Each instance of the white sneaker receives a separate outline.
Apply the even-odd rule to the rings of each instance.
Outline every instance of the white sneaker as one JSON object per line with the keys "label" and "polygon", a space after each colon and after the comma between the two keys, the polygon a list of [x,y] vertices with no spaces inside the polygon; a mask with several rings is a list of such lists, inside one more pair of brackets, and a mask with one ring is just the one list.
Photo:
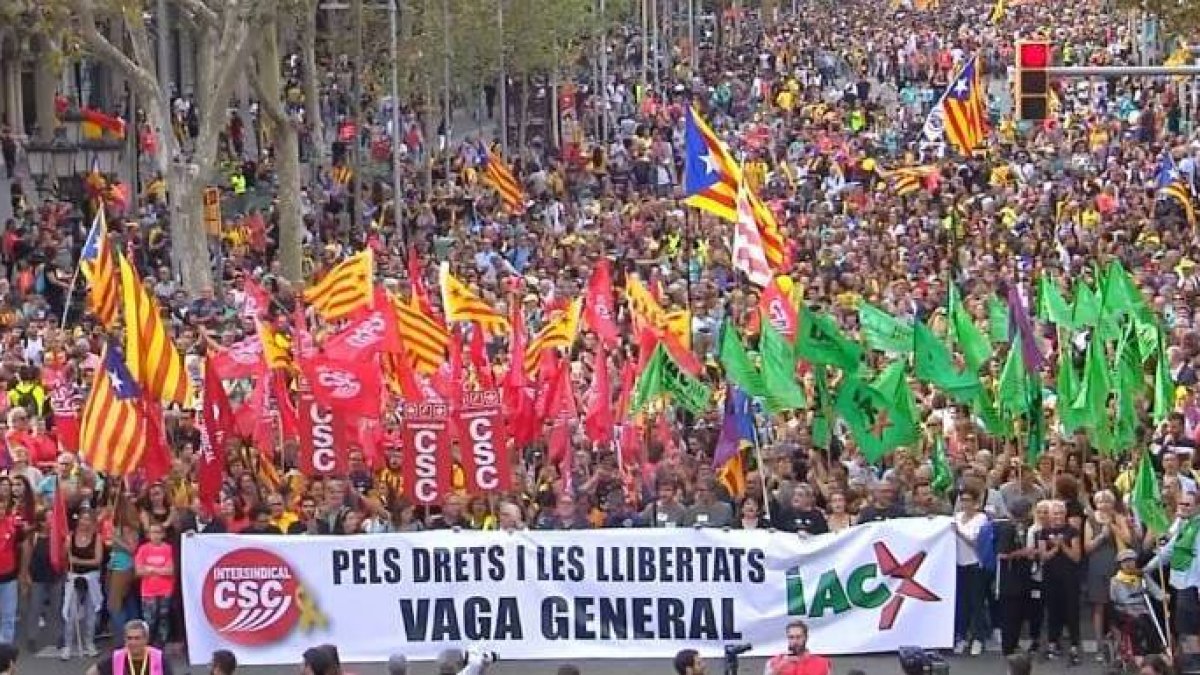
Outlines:
{"label": "white sneaker", "polygon": [[954,647],[954,653],[957,655],[963,655],[967,650],[968,644],[966,640],[958,640]]}
{"label": "white sneaker", "polygon": [[972,656],[980,656],[983,651],[983,645],[982,641],[976,640],[971,643],[970,654]]}
{"label": "white sneaker", "polygon": [[98,651],[94,644],[88,643],[84,648],[83,652],[84,656],[89,657],[94,657],[98,656]]}
{"label": "white sneaker", "polygon": [[65,661],[69,661],[71,658],[71,651],[70,647],[62,647],[59,651],[59,656],[60,660]]}

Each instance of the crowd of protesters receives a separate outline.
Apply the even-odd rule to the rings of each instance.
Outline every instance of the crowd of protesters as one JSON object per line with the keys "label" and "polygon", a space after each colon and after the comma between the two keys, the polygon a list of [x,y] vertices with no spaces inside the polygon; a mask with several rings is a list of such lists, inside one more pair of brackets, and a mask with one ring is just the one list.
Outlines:
{"label": "crowd of protesters", "polygon": [[[1113,622],[1113,606],[1144,616],[1140,582],[1123,591],[1113,581],[1139,572],[1158,544],[1126,506],[1141,451],[1154,454],[1167,511],[1187,523],[1196,509],[1195,440],[1200,429],[1199,241],[1181,209],[1156,199],[1156,172],[1165,151],[1192,182],[1200,144],[1176,81],[1115,77],[1063,89],[1054,123],[1013,122],[1005,91],[1014,35],[1051,37],[1059,61],[1069,64],[1136,64],[1154,53],[1109,4],[1092,0],[1063,13],[1047,3],[1016,3],[995,23],[990,2],[921,9],[864,2],[809,2],[801,16],[726,16],[721,46],[706,35],[694,70],[681,46],[643,83],[636,30],[621,29],[608,83],[575,82],[559,143],[538,137],[509,155],[530,200],[524,215],[509,215],[476,170],[479,138],[442,144],[424,137],[418,106],[405,108],[396,149],[404,154],[404,221],[391,219],[386,185],[365,180],[353,223],[346,186],[331,178],[307,187],[302,200],[312,266],[319,270],[364,245],[375,249],[380,282],[406,292],[405,251],[414,251],[431,288],[442,260],[498,310],[518,297],[535,329],[551,309],[580,294],[597,258],[612,259],[618,287],[626,271],[657,283],[665,309],[690,308],[692,350],[713,362],[717,327],[726,319],[746,329],[756,322],[759,291],[734,272],[728,249],[732,225],[681,204],[685,107],[696,104],[733,151],[779,220],[788,247],[789,276],[808,304],[831,314],[854,336],[858,302],[867,301],[903,318],[926,321],[945,307],[948,284],[956,281],[982,326],[987,296],[1045,273],[1084,275],[1115,256],[1131,271],[1168,330],[1171,378],[1180,389],[1175,413],[1160,426],[1144,423],[1136,446],[1100,454],[1083,434],[1050,434],[1048,446],[1032,466],[1015,443],[990,436],[967,409],[917,385],[923,441],[869,465],[842,428],[827,449],[814,447],[811,411],[798,411],[766,420],[761,450],[734,495],[711,467],[720,413],[700,417],[659,415],[631,463],[573,431],[573,476],[561,476],[541,441],[519,449],[512,494],[467,494],[461,472],[440,508],[417,507],[405,494],[394,418],[386,420],[385,450],[374,466],[361,448],[348,447],[347,476],[303,477],[285,450],[281,467],[264,467],[259,449],[243,442],[230,451],[225,489],[215,514],[199,505],[193,473],[200,440],[194,409],[169,410],[166,430],[175,458],[168,478],[150,485],[98,476],[78,458],[78,418],[104,338],[70,285],[88,224],[51,203],[16,214],[0,240],[0,375],[9,393],[0,403],[6,470],[0,478],[0,641],[58,648],[63,658],[96,654],[95,639],[142,617],[150,643],[172,647],[185,639],[177,580],[180,538],[187,533],[238,532],[294,536],[462,529],[582,529],[606,527],[722,527],[817,535],[887,518],[953,514],[959,531],[959,610],[955,630],[959,653],[1027,648],[1079,662],[1083,621],[1101,636]],[[171,277],[168,224],[155,205],[164,187],[155,180],[112,236],[152,285],[191,367],[208,351],[256,334],[243,317],[244,279],[260,280],[286,315],[298,291],[278,274],[274,205],[234,220],[224,238],[220,283],[193,298]],[[989,140],[986,151],[968,158],[941,153],[919,135],[926,115],[962,59],[978,51],[988,66]],[[1170,593],[1179,608],[1173,630],[1190,652],[1200,627],[1199,577],[1171,566]],[[49,513],[58,490],[67,492],[72,521],[65,574],[52,566]],[[937,165],[935,177],[916,193],[896,195],[879,170],[921,163]],[[595,341],[585,334],[572,352],[572,385],[582,394],[592,377]],[[938,438],[945,442],[954,475],[950,490],[934,489],[930,458]],[[386,133],[388,113],[374,100],[357,141],[368,147]],[[347,112],[345,87],[330,87],[320,106],[332,129]],[[264,136],[262,161],[241,163],[270,195],[270,139]],[[499,339],[487,351],[501,373],[508,353]],[[229,130],[229,150],[243,152],[241,120]],[[180,102],[178,134],[187,135],[189,107]],[[435,169],[432,192],[421,178],[427,160]],[[977,545],[985,530],[995,538],[991,552]],[[632,344],[612,364],[638,357]],[[249,387],[233,384],[235,401]]]}

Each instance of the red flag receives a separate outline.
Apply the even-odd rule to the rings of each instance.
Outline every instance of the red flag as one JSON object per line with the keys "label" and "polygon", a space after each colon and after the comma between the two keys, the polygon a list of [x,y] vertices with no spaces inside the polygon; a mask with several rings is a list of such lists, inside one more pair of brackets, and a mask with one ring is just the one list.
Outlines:
{"label": "red flag", "polygon": [[432,376],[433,384],[440,397],[446,401],[453,401],[456,405],[463,388],[463,370],[464,372],[461,335],[456,328],[451,328],[448,346],[448,361]]}
{"label": "red flag", "polygon": [[211,513],[215,513],[226,470],[226,458],[229,438],[234,420],[230,404],[211,356],[206,358],[204,366],[204,381],[202,393],[202,410],[200,422],[200,453],[197,470],[198,495],[202,503]]}
{"label": "red flag", "polygon": [[318,401],[310,388],[306,378],[301,377],[299,385],[299,452],[298,463],[302,473],[306,475],[342,475],[348,470],[347,453],[337,453],[332,412]]}
{"label": "red flag", "polygon": [[570,365],[566,359],[560,359],[557,365],[555,376],[546,389],[545,398],[539,402],[544,413],[542,417],[553,421],[554,425],[548,442],[548,454],[552,462],[570,461],[567,455],[571,454],[569,423],[578,416],[570,375]]}
{"label": "red flag", "polygon": [[316,400],[339,415],[378,418],[382,391],[382,380],[380,367],[376,361],[341,361],[319,354],[301,361],[301,368]]}
{"label": "red flag", "polygon": [[794,341],[797,334],[797,314],[795,306],[783,292],[778,283],[778,279],[774,279],[764,290],[760,298],[759,310],[762,317],[770,322],[773,328],[779,332],[789,341]]}
{"label": "red flag", "polygon": [[589,328],[598,336],[600,340],[610,347],[620,345],[620,333],[615,321],[616,313],[609,260],[601,258],[592,274],[587,287],[584,306],[584,319]]}
{"label": "red flag", "polygon": [[66,546],[69,533],[68,511],[65,494],[65,490],[60,486],[55,492],[50,525],[50,551],[51,565],[56,573],[63,574],[67,568],[68,559]]}
{"label": "red flag", "polygon": [[299,434],[298,415],[297,408],[292,402],[287,373],[277,369],[269,373],[272,398],[279,415],[281,433],[283,438],[288,439],[296,438]]}
{"label": "red flag", "polygon": [[362,418],[358,420],[357,437],[357,443],[362,448],[364,456],[369,466],[373,469],[383,466],[381,449],[385,442],[383,426],[379,419]]}
{"label": "red flag", "polygon": [[303,307],[300,303],[297,303],[293,316],[293,330],[292,341],[293,361],[308,357],[316,353],[316,343],[308,329]]}
{"label": "red flag", "polygon": [[469,352],[476,378],[477,387],[483,389],[491,389],[495,387],[494,376],[487,356],[484,332],[478,324],[472,326],[472,331]]}
{"label": "red flag", "polygon": [[258,376],[265,368],[262,340],[256,334],[250,337],[226,347],[218,349],[210,361],[214,368],[220,375],[222,379],[243,379]]}
{"label": "red flag", "polygon": [[384,375],[393,393],[406,400],[413,401],[422,399],[422,390],[410,357],[402,341],[400,353],[394,354],[384,354],[381,363]]}
{"label": "red flag", "polygon": [[626,360],[621,369],[618,400],[614,413],[617,419],[624,419],[628,410],[639,370],[638,366],[631,360]]}
{"label": "red flag", "polygon": [[535,402],[529,387],[529,379],[524,367],[524,361],[528,340],[523,314],[519,307],[514,306],[510,311],[510,321],[511,329],[508,371],[504,380],[503,399],[505,412],[510,422],[509,426],[513,438],[518,448],[527,445],[537,438],[540,431],[540,423],[537,417]]}
{"label": "red flag", "polygon": [[421,263],[417,253],[415,245],[410,244],[407,250],[406,265],[409,278],[411,294],[416,300],[422,312],[430,316],[435,316],[429,294],[424,281]]}
{"label": "red flag", "polygon": [[472,494],[506,492],[511,488],[512,472],[508,457],[507,436],[499,391],[495,389],[487,389],[480,391],[464,392],[461,405],[457,411],[458,437],[469,445],[462,450],[463,466],[467,481],[467,488]]}
{"label": "red flag", "polygon": [[338,361],[370,361],[375,354],[382,352],[395,353],[401,349],[401,342],[394,311],[390,303],[385,298],[383,302],[377,300],[375,306],[366,310],[355,320],[325,342],[324,351],[327,356]]}
{"label": "red flag", "polygon": [[592,389],[590,393],[589,409],[586,414],[584,422],[585,432],[588,438],[595,443],[608,444],[613,440],[613,431],[615,423],[612,402],[612,392],[609,373],[608,357],[602,346],[596,354],[594,368]]}
{"label": "red flag", "polygon": [[257,379],[250,394],[238,407],[234,412],[234,417],[238,434],[244,438],[254,438],[256,434],[256,429],[259,423],[259,418],[265,416],[269,410],[268,398],[269,394],[269,382],[265,375]]}
{"label": "red flag", "polygon": [[158,400],[144,395],[142,403],[146,425],[146,445],[144,454],[141,461],[142,474],[147,484],[151,484],[167,476],[171,471],[172,456],[166,440],[162,407]]}
{"label": "red flag", "polygon": [[415,503],[428,506],[440,503],[450,493],[452,467],[450,451],[450,436],[448,428],[449,407],[444,403],[423,401],[406,403],[404,407],[402,431],[403,445],[408,455],[404,463],[402,479],[408,494]]}
{"label": "red flag", "polygon": [[243,283],[243,290],[245,294],[245,299],[239,315],[243,319],[256,323],[260,320],[265,320],[269,313],[270,294],[254,279],[244,278]]}

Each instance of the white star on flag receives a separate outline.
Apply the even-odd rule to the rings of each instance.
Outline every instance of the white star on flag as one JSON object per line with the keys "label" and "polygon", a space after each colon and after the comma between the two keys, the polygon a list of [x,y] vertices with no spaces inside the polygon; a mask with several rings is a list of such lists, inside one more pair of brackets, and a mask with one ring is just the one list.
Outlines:
{"label": "white star on flag", "polygon": [[705,173],[709,175],[718,173],[720,169],[717,159],[712,151],[709,150],[699,157],[705,165]]}

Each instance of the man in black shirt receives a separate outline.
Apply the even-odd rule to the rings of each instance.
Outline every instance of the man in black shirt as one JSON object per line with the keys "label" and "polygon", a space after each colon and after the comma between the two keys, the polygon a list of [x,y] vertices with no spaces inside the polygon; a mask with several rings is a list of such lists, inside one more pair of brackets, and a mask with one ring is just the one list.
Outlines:
{"label": "man in black shirt", "polygon": [[244,529],[242,533],[247,534],[262,534],[283,535],[282,531],[275,525],[271,521],[271,513],[265,506],[257,505],[250,510],[250,524]]}
{"label": "man in black shirt", "polygon": [[796,486],[793,493],[790,506],[785,512],[782,519],[776,523],[779,529],[788,532],[795,532],[805,536],[812,536],[827,533],[829,529],[824,515],[815,505],[815,495],[810,485],[804,483]]}
{"label": "man in black shirt", "polygon": [[889,519],[906,517],[908,513],[895,501],[896,493],[896,486],[886,479],[876,484],[873,491],[873,499],[871,503],[861,509],[856,525],[860,524],[883,521]]}

